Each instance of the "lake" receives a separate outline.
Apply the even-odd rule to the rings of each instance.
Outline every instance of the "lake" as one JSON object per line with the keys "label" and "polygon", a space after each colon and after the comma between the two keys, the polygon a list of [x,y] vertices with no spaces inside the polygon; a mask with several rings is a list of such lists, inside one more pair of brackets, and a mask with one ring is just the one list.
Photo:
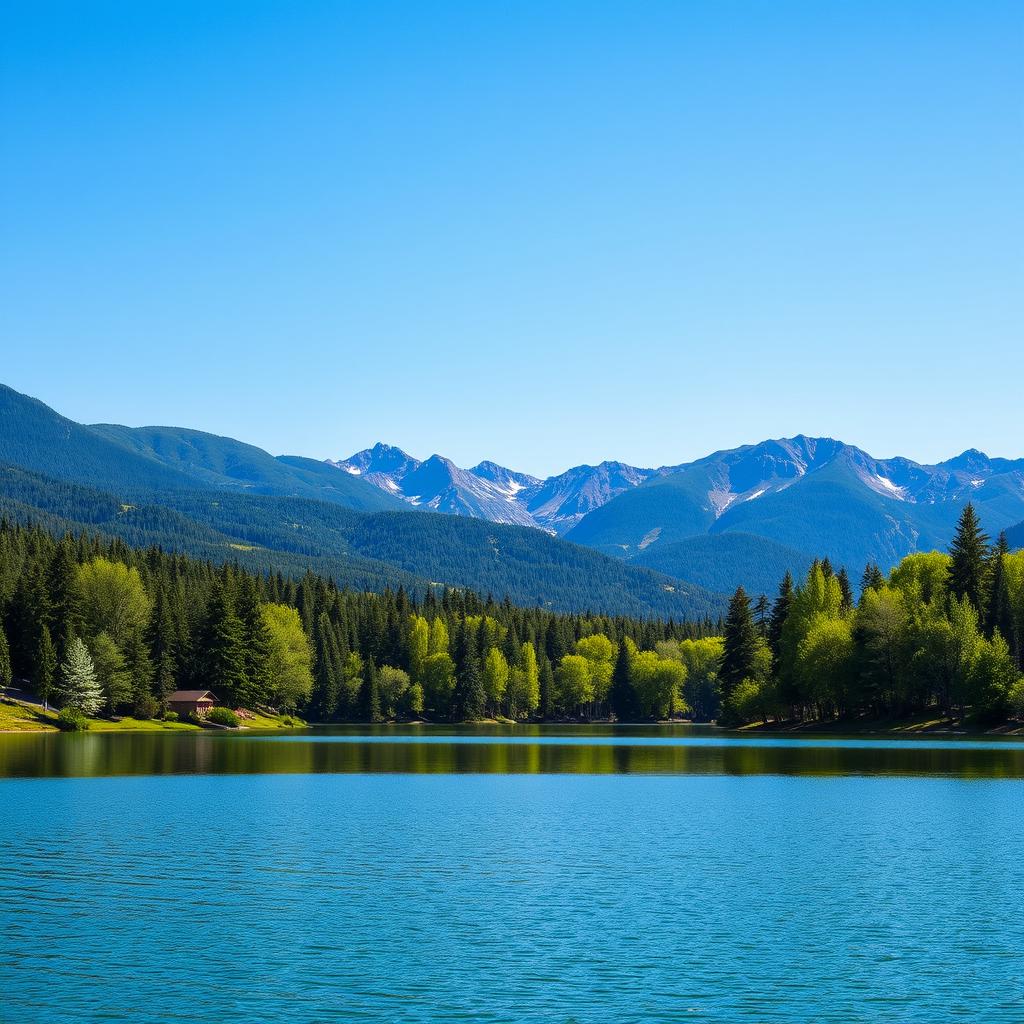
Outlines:
{"label": "lake", "polygon": [[702,728],[410,729],[362,727],[291,734],[164,733],[0,736],[0,1023],[112,1021],[556,1021],[869,1022],[1024,1021],[1024,742],[1017,740],[740,737]]}

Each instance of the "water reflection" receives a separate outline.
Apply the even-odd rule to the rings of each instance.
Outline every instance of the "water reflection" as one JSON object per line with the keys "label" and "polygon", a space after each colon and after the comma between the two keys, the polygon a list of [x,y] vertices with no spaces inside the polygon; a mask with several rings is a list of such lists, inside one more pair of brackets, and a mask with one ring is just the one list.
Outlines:
{"label": "water reflection", "polygon": [[199,774],[378,773],[448,774],[473,773],[526,774],[863,775],[907,775],[973,778],[1024,778],[1024,742],[1014,741],[923,738],[906,740],[732,736],[715,730],[685,727],[632,727],[428,729],[352,727],[284,735],[203,733],[13,734],[0,737],[0,778]]}

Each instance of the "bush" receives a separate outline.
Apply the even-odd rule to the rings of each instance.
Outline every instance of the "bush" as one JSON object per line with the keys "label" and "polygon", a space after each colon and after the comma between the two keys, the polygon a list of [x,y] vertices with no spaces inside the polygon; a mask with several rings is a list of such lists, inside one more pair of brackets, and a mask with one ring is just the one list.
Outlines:
{"label": "bush", "polygon": [[85,731],[89,729],[89,722],[87,718],[80,710],[68,707],[61,710],[57,716],[56,723],[61,730],[70,732]]}
{"label": "bush", "polygon": [[179,721],[179,714],[174,711],[165,711],[163,715],[163,721],[168,722],[175,722]]}
{"label": "bush", "polygon": [[160,706],[157,700],[149,694],[140,694],[135,701],[133,707],[134,717],[141,720],[153,719],[160,715]]}
{"label": "bush", "polygon": [[206,719],[209,723],[237,728],[240,723],[239,717],[231,710],[225,707],[215,707],[207,714]]}

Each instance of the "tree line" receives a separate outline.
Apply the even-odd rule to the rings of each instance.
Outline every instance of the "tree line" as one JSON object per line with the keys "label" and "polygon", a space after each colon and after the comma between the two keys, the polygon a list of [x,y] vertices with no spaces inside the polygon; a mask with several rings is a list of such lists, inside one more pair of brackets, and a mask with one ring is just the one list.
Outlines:
{"label": "tree line", "polygon": [[1024,551],[1011,553],[1003,534],[991,545],[969,503],[963,511],[949,552],[914,553],[904,558],[886,577],[876,564],[865,567],[856,601],[845,568],[836,572],[827,560],[815,562],[798,586],[787,573],[772,604],[763,596],[754,604],[741,587],[732,597],[725,626],[719,678],[720,718],[729,724],[773,719],[824,720],[850,717],[897,718],[933,712],[943,716],[972,716],[982,723],[1024,716]]}
{"label": "tree line", "polygon": [[175,689],[209,689],[228,707],[297,711],[316,721],[552,719],[635,721],[685,717],[734,725],[761,720],[825,720],[847,717],[893,718],[932,712],[991,721],[1024,714],[1024,552],[1010,553],[1003,537],[990,546],[971,505],[965,507],[950,551],[907,555],[886,577],[876,565],[865,567],[856,596],[846,570],[817,559],[799,584],[787,572],[773,601],[736,590],[723,623],[556,613],[449,588],[430,588],[420,595],[400,587],[377,594],[347,590],[309,570],[299,579],[272,572],[260,573],[83,533],[57,538],[41,527],[0,523],[0,686],[16,681],[42,697],[90,713],[158,715]]}
{"label": "tree line", "polygon": [[[225,706],[298,711],[319,722],[424,717],[436,720],[471,720],[502,715],[511,719],[607,716],[612,710],[649,717],[686,711],[684,664],[655,652],[668,643],[697,662],[721,624],[550,612],[451,588],[430,588],[420,595],[400,587],[377,594],[340,589],[334,581],[309,571],[299,578],[195,559],[154,546],[142,549],[85,532],[56,537],[41,526],[0,521],[0,686],[18,685],[59,706],[71,705],[81,712],[157,717],[175,689],[210,689]],[[627,679],[619,663],[621,651],[630,652]]]}

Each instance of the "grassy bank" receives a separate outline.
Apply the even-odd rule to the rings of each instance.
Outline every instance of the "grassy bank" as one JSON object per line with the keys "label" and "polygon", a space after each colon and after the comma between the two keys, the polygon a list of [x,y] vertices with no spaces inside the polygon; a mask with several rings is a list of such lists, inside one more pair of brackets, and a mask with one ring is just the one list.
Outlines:
{"label": "grassy bank", "polygon": [[[36,705],[3,699],[0,703],[0,733],[47,732],[59,732],[56,711],[45,711]],[[119,719],[89,718],[89,732],[195,732],[202,731],[203,727],[190,722],[141,719],[125,717]],[[269,730],[284,730],[304,727],[305,723],[292,715],[290,724],[285,722],[284,717],[253,713],[243,721],[242,729]]]}

